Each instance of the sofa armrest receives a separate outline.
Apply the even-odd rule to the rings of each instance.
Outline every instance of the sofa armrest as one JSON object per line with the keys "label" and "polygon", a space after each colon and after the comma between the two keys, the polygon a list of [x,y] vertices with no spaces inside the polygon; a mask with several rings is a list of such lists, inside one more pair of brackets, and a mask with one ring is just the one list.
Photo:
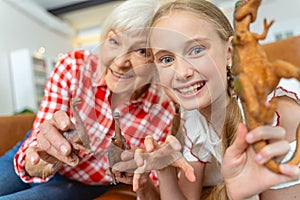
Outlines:
{"label": "sofa armrest", "polygon": [[293,64],[298,67],[300,67],[300,36],[297,36],[289,38],[282,40],[281,40],[266,44],[262,45],[267,54],[269,60],[272,61],[279,59],[289,62]]}
{"label": "sofa armrest", "polygon": [[31,130],[36,115],[34,114],[17,114],[19,115],[4,116],[0,116],[0,156],[10,149],[18,142],[23,139],[27,131]]}

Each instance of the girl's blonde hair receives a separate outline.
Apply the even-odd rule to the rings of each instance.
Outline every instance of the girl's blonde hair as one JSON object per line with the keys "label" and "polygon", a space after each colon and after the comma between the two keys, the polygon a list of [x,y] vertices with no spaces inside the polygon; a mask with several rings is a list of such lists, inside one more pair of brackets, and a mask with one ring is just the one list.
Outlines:
{"label": "girl's blonde hair", "polygon": [[[232,35],[233,37],[234,31],[230,23],[227,18],[221,10],[216,6],[212,3],[206,0],[176,0],[162,6],[156,13],[152,19],[151,26],[155,26],[155,23],[162,17],[167,15],[171,12],[175,10],[183,10],[195,13],[200,17],[210,22],[215,25],[216,30],[221,38],[225,41],[229,41]],[[231,94],[234,94],[233,82],[233,78],[230,72],[230,67],[224,66],[228,68],[227,77],[228,82],[227,87],[227,92],[230,97],[230,100],[226,108],[226,114],[225,121],[222,132],[222,145],[223,153],[232,143],[235,138],[236,133],[238,124],[242,121],[242,117],[236,98]],[[208,195],[203,192],[204,196],[200,199],[213,200],[224,200],[228,199],[224,183],[220,183],[211,190]]]}
{"label": "girl's blonde hair", "polygon": [[233,29],[230,23],[227,18],[224,14],[220,9],[210,2],[206,0],[177,0],[163,5],[156,13],[153,18],[151,24],[151,26],[153,26],[157,20],[164,16],[169,14],[171,11],[176,10],[183,10],[190,11],[209,21],[215,25],[218,33],[223,40],[228,41],[228,40],[234,33]]}

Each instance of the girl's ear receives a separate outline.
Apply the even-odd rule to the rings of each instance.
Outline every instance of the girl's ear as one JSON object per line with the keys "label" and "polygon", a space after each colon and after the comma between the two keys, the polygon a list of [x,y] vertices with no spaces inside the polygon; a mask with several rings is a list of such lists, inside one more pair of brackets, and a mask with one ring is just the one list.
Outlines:
{"label": "girl's ear", "polygon": [[232,64],[233,48],[232,41],[234,37],[235,36],[232,36],[228,39],[227,44],[227,53],[226,62],[226,66],[231,66]]}

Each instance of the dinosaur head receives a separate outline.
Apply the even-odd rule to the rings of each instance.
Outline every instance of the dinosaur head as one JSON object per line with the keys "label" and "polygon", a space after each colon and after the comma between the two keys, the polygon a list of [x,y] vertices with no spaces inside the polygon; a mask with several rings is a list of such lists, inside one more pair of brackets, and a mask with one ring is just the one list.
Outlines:
{"label": "dinosaur head", "polygon": [[250,15],[251,17],[251,22],[253,22],[256,20],[258,7],[260,6],[262,0],[240,0],[236,2],[235,8],[234,17],[236,21],[240,21],[244,19],[246,16]]}

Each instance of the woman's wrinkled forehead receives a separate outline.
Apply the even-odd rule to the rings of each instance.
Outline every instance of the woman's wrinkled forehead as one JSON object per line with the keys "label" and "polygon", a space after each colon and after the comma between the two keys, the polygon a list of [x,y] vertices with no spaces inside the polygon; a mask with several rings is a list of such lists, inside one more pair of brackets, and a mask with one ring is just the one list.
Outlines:
{"label": "woman's wrinkled forehead", "polygon": [[[122,31],[124,30],[110,30],[114,32],[115,36],[115,37],[119,38],[123,41],[129,44],[140,44],[146,47],[148,39],[149,33],[150,28],[145,28],[141,29],[133,29]],[[107,39],[109,39],[108,37]]]}

